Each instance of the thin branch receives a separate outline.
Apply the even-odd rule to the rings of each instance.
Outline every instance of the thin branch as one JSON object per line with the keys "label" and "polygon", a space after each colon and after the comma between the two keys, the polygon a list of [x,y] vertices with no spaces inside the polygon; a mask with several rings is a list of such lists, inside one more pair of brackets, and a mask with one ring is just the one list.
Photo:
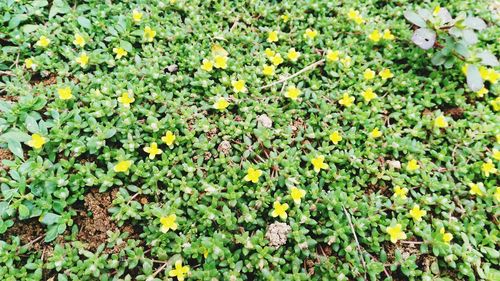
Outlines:
{"label": "thin branch", "polygon": [[264,89],[280,84],[289,80],[309,70],[313,69],[318,66],[323,64],[325,61],[325,59],[321,59],[321,60],[315,62],[309,65],[292,75],[286,77],[267,85],[261,87],[260,90]]}
{"label": "thin branch", "polygon": [[363,266],[365,270],[365,279],[366,281],[366,276],[367,268],[361,248],[353,225],[352,222],[351,218],[345,207],[342,204],[342,207],[346,216],[347,216],[350,227],[356,242],[358,251],[360,255]]}

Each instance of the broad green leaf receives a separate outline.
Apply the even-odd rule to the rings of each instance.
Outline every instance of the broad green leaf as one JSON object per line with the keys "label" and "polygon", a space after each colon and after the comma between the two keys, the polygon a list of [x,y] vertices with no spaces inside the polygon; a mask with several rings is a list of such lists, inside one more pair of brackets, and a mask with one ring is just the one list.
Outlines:
{"label": "broad green leaf", "polygon": [[486,28],[487,26],[485,22],[481,18],[477,17],[468,17],[463,21],[463,25],[464,25],[472,29],[478,30],[482,30]]}
{"label": "broad green leaf", "polygon": [[18,208],[18,210],[20,218],[26,218],[28,217],[30,213],[29,208],[22,204],[20,204]]}
{"label": "broad green leaf", "polygon": [[432,48],[436,40],[436,34],[433,30],[426,28],[420,28],[415,31],[413,35],[412,40],[416,45],[425,50]]}
{"label": "broad green leaf", "polygon": [[466,75],[467,79],[467,83],[470,89],[475,92],[478,91],[483,88],[484,84],[477,66],[473,65],[469,65],[467,68],[467,72]]}
{"label": "broad green leaf", "polygon": [[16,156],[22,159],[24,159],[24,156],[22,146],[20,142],[19,141],[11,140],[10,140],[6,143],[8,143],[8,149]]}
{"label": "broad green leaf", "polygon": [[476,55],[476,56],[481,59],[481,63],[484,65],[495,67],[499,65],[499,62],[497,58],[490,52],[486,50]]}
{"label": "broad green leaf", "polygon": [[425,21],[421,16],[416,13],[412,11],[405,11],[404,13],[404,17],[410,22],[413,24],[418,26],[421,27],[421,28],[426,26],[426,22]]}
{"label": "broad green leaf", "polygon": [[91,21],[85,17],[83,16],[79,16],[77,19],[78,23],[83,27],[89,29],[92,27]]}

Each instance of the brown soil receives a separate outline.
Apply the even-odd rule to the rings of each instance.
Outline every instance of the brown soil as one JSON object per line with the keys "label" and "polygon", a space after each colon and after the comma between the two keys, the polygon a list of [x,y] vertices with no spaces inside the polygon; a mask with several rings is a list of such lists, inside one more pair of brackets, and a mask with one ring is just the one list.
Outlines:
{"label": "brown soil", "polygon": [[57,82],[57,75],[54,73],[50,73],[46,76],[43,76],[39,73],[34,73],[30,81],[31,84],[34,85],[41,83],[45,86],[50,85],[56,84]]}
{"label": "brown soil", "polygon": [[2,164],[2,161],[5,160],[13,160],[14,158],[13,154],[7,149],[4,149],[0,148],[0,170],[3,170],[8,168]]}
{"label": "brown soil", "polygon": [[[109,192],[99,193],[97,189],[93,189],[84,197],[84,210],[80,210],[78,217],[74,220],[79,227],[79,233],[77,237],[79,240],[85,243],[88,250],[95,251],[101,244],[106,243],[108,238],[107,231],[113,231],[128,232],[129,234],[128,238],[135,235],[135,229],[130,225],[125,225],[119,228],[111,218],[108,209],[112,206],[112,202],[116,195],[117,189]],[[122,243],[122,245],[117,245],[112,249],[106,249],[105,252],[110,253],[115,253],[120,251],[120,249],[127,243]]]}
{"label": "brown soil", "polygon": [[17,96],[0,96],[0,99],[5,101],[16,102],[18,101],[19,97]]}
{"label": "brown soil", "polygon": [[446,108],[443,110],[445,115],[451,116],[452,118],[456,120],[462,118],[464,114],[464,109],[463,109],[459,107],[449,107],[451,108]]}
{"label": "brown soil", "polygon": [[41,249],[44,241],[43,236],[45,232],[43,225],[35,218],[24,220],[16,220],[13,226],[8,229],[4,234],[0,235],[0,240],[10,242],[14,236],[19,236],[21,243],[21,245],[25,245],[29,244],[29,248],[37,251]]}

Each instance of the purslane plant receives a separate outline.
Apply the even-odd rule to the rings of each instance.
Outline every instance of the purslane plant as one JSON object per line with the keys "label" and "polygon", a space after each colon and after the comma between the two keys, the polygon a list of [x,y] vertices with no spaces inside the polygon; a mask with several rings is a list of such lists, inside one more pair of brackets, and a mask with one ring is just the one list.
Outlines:
{"label": "purslane plant", "polygon": [[484,86],[484,80],[490,75],[497,75],[499,74],[480,73],[491,71],[484,68],[487,67],[495,67],[499,65],[497,58],[490,51],[477,47],[479,40],[478,33],[487,28],[485,21],[479,17],[469,16],[463,12],[453,18],[448,9],[437,6],[434,10],[424,9],[419,9],[416,11],[408,10],[403,13],[407,20],[417,27],[412,36],[412,40],[416,45],[425,50],[436,49],[431,61],[435,65],[443,65],[447,68],[453,67],[456,63],[457,58],[461,61],[465,62],[464,71],[467,78],[467,84],[470,89],[475,92],[480,91]]}

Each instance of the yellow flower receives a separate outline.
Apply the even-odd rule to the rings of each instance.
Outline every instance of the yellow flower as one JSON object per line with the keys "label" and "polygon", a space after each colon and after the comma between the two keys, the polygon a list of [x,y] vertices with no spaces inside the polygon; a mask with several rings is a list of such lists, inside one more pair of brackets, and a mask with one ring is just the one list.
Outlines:
{"label": "yellow flower", "polygon": [[322,170],[320,169],[329,169],[329,165],[325,163],[324,162],[325,157],[322,155],[320,155],[315,158],[312,159],[311,162],[314,168],[314,170],[317,174],[318,173]]}
{"label": "yellow flower", "polygon": [[132,12],[132,18],[135,23],[139,23],[142,19],[143,13],[139,11],[134,9]]}
{"label": "yellow flower", "polygon": [[433,11],[433,15],[435,16],[440,12],[441,8],[440,6],[436,6]]}
{"label": "yellow flower", "polygon": [[247,174],[244,178],[245,181],[250,181],[254,183],[257,183],[259,179],[263,172],[261,170],[252,168],[253,167],[249,167],[247,171]]}
{"label": "yellow flower", "polygon": [[301,93],[301,90],[293,86],[290,87],[289,86],[287,90],[284,95],[284,96],[293,100],[297,100],[297,99]]}
{"label": "yellow flower", "polygon": [[121,160],[123,161],[119,161],[114,167],[114,171],[117,172],[124,172],[128,171],[128,170],[132,164],[132,161],[128,160]]}
{"label": "yellow flower", "polygon": [[483,191],[484,187],[483,183],[469,183],[470,191],[468,192],[472,195],[484,196],[483,195]]}
{"label": "yellow flower", "polygon": [[152,27],[146,26],[144,30],[144,37],[148,42],[152,42],[153,41],[155,36],[156,36],[156,31],[151,28]]}
{"label": "yellow flower", "polygon": [[381,136],[382,136],[382,132],[378,129],[380,128],[374,128],[370,133],[370,137],[373,138],[377,138]]}
{"label": "yellow flower", "polygon": [[221,97],[214,103],[213,108],[214,108],[218,110],[222,111],[228,107],[229,105],[229,103],[226,99]]}
{"label": "yellow flower", "polygon": [[271,43],[273,42],[277,42],[278,40],[278,32],[276,31],[270,31],[268,34],[267,42]]}
{"label": "yellow flower", "polygon": [[28,68],[32,68],[30,69],[35,70],[37,66],[37,64],[35,64],[32,58],[28,58],[26,59],[25,60],[25,67]]}
{"label": "yellow flower", "polygon": [[500,187],[496,187],[496,190],[494,196],[497,201],[500,201]]}
{"label": "yellow flower", "polygon": [[368,69],[365,70],[363,76],[365,80],[371,80],[375,78],[375,71],[372,70],[368,68]]}
{"label": "yellow flower", "polygon": [[335,145],[342,140],[342,136],[341,135],[338,131],[335,131],[331,133],[329,137],[330,139]]}
{"label": "yellow flower", "polygon": [[340,53],[339,51],[334,51],[328,50],[327,53],[326,57],[327,61],[331,62],[336,61],[340,60],[339,59]]}
{"label": "yellow flower", "polygon": [[295,187],[291,187],[290,192],[291,192],[291,196],[294,201],[296,204],[300,204],[301,203],[301,199],[305,196],[306,192],[305,190]]}
{"label": "yellow flower", "polygon": [[412,218],[416,221],[421,221],[423,216],[425,216],[427,212],[425,210],[421,210],[419,204],[415,205],[414,206],[410,211],[409,213]]}
{"label": "yellow flower", "polygon": [[393,35],[389,29],[385,29],[383,35],[383,39],[388,40],[394,40],[395,38],[395,36]]}
{"label": "yellow flower", "polygon": [[448,123],[446,119],[443,115],[439,115],[434,121],[434,126],[438,128],[444,128],[448,127]]}
{"label": "yellow flower", "polygon": [[342,62],[343,66],[349,68],[352,64],[352,58],[349,56],[347,56],[341,59],[341,64]]}
{"label": "yellow flower", "polygon": [[350,9],[347,15],[349,19],[354,21],[358,25],[364,22],[363,18],[359,13],[359,11],[352,9]]}
{"label": "yellow flower", "polygon": [[149,155],[149,159],[154,159],[156,155],[160,154],[163,152],[162,150],[158,148],[158,146],[156,142],[152,142],[150,146],[147,146],[143,148],[144,152],[148,153]]}
{"label": "yellow flower", "polygon": [[362,92],[362,95],[364,99],[367,103],[376,98],[377,98],[377,95],[373,92],[372,88],[369,88]]}
{"label": "yellow flower", "polygon": [[350,97],[348,93],[344,93],[342,99],[339,100],[339,104],[343,105],[345,107],[350,107],[353,103],[355,101],[355,97]]}
{"label": "yellow flower", "polygon": [[494,164],[493,164],[491,159],[487,159],[487,161],[482,164],[481,169],[484,173],[486,177],[489,177],[490,173],[495,174],[497,171]]}
{"label": "yellow flower", "polygon": [[128,54],[126,50],[121,47],[117,47],[119,48],[113,48],[113,51],[116,55],[116,59],[119,59],[127,55]]}
{"label": "yellow flower", "polygon": [[232,81],[231,83],[233,87],[234,92],[237,93],[241,92],[244,93],[248,90],[247,89],[245,86],[245,80],[234,80],[236,81]]}
{"label": "yellow flower", "polygon": [[287,54],[288,59],[293,62],[296,62],[300,56],[300,52],[298,52],[294,49],[296,48],[293,48],[289,49],[289,50]]}
{"label": "yellow flower", "polygon": [[200,68],[205,71],[209,72],[212,71],[214,64],[213,66],[213,62],[207,59],[203,59],[202,64]]}
{"label": "yellow flower", "polygon": [[169,272],[169,276],[172,277],[177,277],[177,280],[179,281],[183,281],[185,277],[189,272],[189,266],[182,266],[182,262],[179,260],[175,262],[175,269],[170,270]]}
{"label": "yellow flower", "polygon": [[374,30],[368,37],[371,41],[375,42],[379,42],[382,37],[382,35],[379,30]]}
{"label": "yellow flower", "polygon": [[490,101],[490,103],[493,107],[494,111],[499,111],[500,109],[500,97],[498,97],[494,100]]}
{"label": "yellow flower", "polygon": [[266,48],[265,52],[264,50],[266,56],[269,58],[273,57],[276,53],[274,53],[276,52],[270,49],[271,48]]}
{"label": "yellow flower", "polygon": [[263,67],[262,74],[268,76],[273,76],[275,72],[275,67],[271,65],[264,65]]}
{"label": "yellow flower", "polygon": [[227,67],[227,63],[228,59],[227,56],[217,55],[214,58],[214,67],[217,68],[222,69],[226,69]]}
{"label": "yellow flower", "polygon": [[304,38],[311,39],[311,40],[315,38],[318,34],[318,32],[316,30],[308,28],[309,29],[306,29],[304,36]]}
{"label": "yellow flower", "polygon": [[417,161],[418,160],[413,159],[409,161],[407,165],[407,170],[412,171],[418,170],[420,167],[420,166]]}
{"label": "yellow flower", "polygon": [[390,235],[390,239],[392,243],[397,243],[398,240],[406,239],[407,237],[403,230],[402,232],[402,228],[401,224],[396,224],[395,226],[386,228],[387,233]]}
{"label": "yellow flower", "polygon": [[75,34],[73,44],[82,48],[83,48],[86,42],[85,41],[84,37],[79,34]]}
{"label": "yellow flower", "polygon": [[284,60],[283,59],[279,53],[276,54],[272,57],[269,58],[270,60],[273,64],[273,65],[277,66],[282,63],[283,63]]}
{"label": "yellow flower", "polygon": [[274,217],[279,217],[284,220],[287,218],[287,215],[286,211],[289,207],[290,206],[286,203],[282,204],[278,201],[275,201],[273,205],[274,210],[272,211],[271,216]]}
{"label": "yellow flower", "polygon": [[176,138],[175,133],[174,135],[171,131],[167,131],[166,134],[160,139],[171,148],[173,147],[174,142]]}
{"label": "yellow flower", "polygon": [[31,140],[28,141],[27,144],[29,146],[36,149],[39,149],[46,143],[47,139],[40,135],[35,133],[31,136]]}
{"label": "yellow flower", "polygon": [[445,232],[445,230],[443,226],[440,230],[440,234],[442,234],[443,243],[444,241],[447,244],[449,244],[453,238],[453,235],[451,233]]}
{"label": "yellow flower", "polygon": [[39,37],[39,39],[36,43],[36,45],[41,47],[45,48],[50,45],[51,40],[47,38],[48,37],[42,35],[42,36]]}
{"label": "yellow flower", "polygon": [[394,196],[402,199],[406,199],[407,197],[408,189],[406,188],[402,188],[399,186],[395,186],[394,191]]}
{"label": "yellow flower", "polygon": [[490,84],[495,84],[500,78],[500,73],[498,73],[493,69],[489,69],[483,66],[482,65],[479,69],[480,74],[483,79],[492,83]]}
{"label": "yellow flower", "polygon": [[118,102],[120,102],[124,107],[129,108],[131,103],[132,103],[136,100],[135,99],[131,94],[127,92],[123,92],[121,96],[119,97],[118,98]]}
{"label": "yellow flower", "polygon": [[81,52],[79,56],[75,58],[75,62],[77,62],[82,67],[88,66],[87,65],[89,61],[89,58],[86,52]]}
{"label": "yellow flower", "polygon": [[470,64],[464,64],[461,68],[462,73],[465,75],[467,72],[469,65]]}
{"label": "yellow flower", "polygon": [[67,100],[72,98],[72,92],[70,87],[63,87],[65,88],[61,88],[57,89],[57,91],[59,98],[63,100]]}
{"label": "yellow flower", "polygon": [[476,91],[476,93],[478,97],[482,97],[487,94],[488,94],[489,90],[488,92],[488,88],[487,90],[486,87],[482,87],[480,90]]}
{"label": "yellow flower", "polygon": [[161,226],[160,231],[163,233],[165,233],[169,231],[170,230],[176,230],[178,226],[178,225],[176,222],[176,216],[175,214],[171,214],[171,215],[161,217],[160,220]]}
{"label": "yellow flower", "polygon": [[495,160],[500,161],[500,151],[496,149],[493,149],[492,156]]}
{"label": "yellow flower", "polygon": [[215,57],[216,56],[220,56],[227,57],[229,54],[223,47],[217,44],[213,44],[211,48],[212,55]]}
{"label": "yellow flower", "polygon": [[394,76],[391,71],[391,70],[386,68],[384,69],[383,70],[379,72],[379,74],[383,80],[386,80],[390,78],[394,77]]}
{"label": "yellow flower", "polygon": [[289,20],[289,16],[287,15],[281,15],[281,20],[282,18],[283,22],[288,22]]}

